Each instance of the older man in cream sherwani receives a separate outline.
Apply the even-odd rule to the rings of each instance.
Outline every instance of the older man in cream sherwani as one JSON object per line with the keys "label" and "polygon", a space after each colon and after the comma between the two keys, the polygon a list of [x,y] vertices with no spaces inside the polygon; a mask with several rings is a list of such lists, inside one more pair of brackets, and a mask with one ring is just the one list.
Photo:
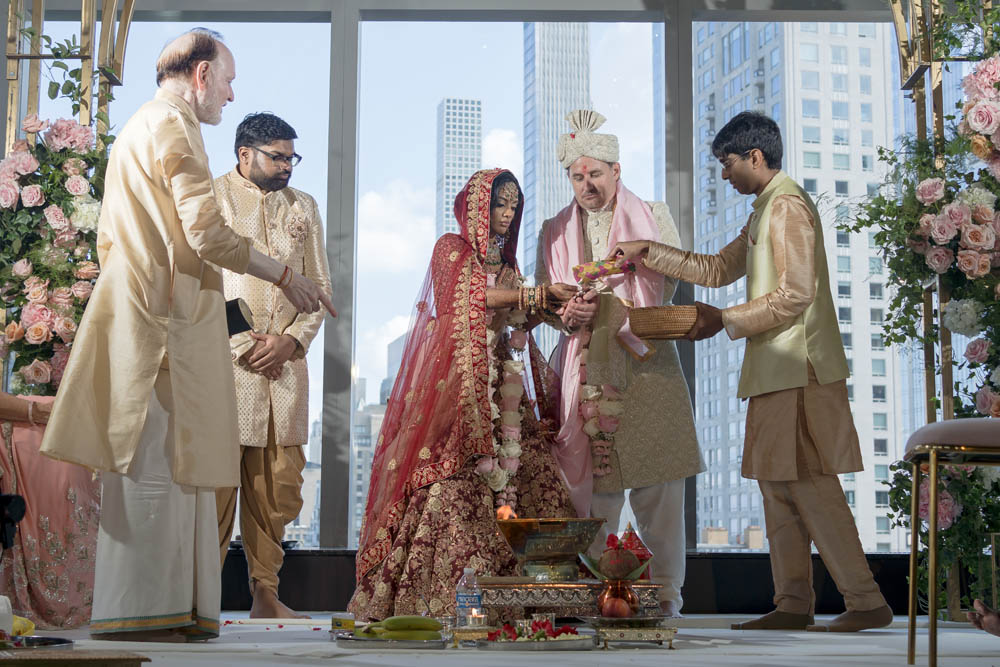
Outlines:
{"label": "older man in cream sherwani", "polygon": [[157,61],[158,93],[125,124],[110,154],[97,246],[102,272],[83,318],[43,442],[44,454],[103,471],[102,510],[98,541],[91,632],[96,638],[126,637],[131,640],[178,640],[217,637],[221,590],[214,488],[238,484],[238,455],[235,396],[219,266],[279,284],[296,309],[313,313],[323,306],[335,314],[328,298],[313,282],[251,247],[251,242],[226,226],[215,199],[199,123],[220,123],[222,106],[233,100],[234,58],[217,33],[197,28],[169,43]]}
{"label": "older man in cream sherwani", "polygon": [[[696,437],[690,399],[673,341],[643,343],[628,330],[626,305],[655,306],[671,302],[675,283],[643,268],[632,275],[608,277],[602,290],[590,290],[567,304],[562,317],[548,320],[563,333],[553,359],[561,382],[560,427],[553,452],[562,469],[578,513],[607,519],[593,547],[594,552],[601,550],[608,534],[617,530],[628,488],[630,504],[637,520],[639,534],[653,554],[652,576],[663,585],[660,594],[664,614],[678,616],[682,606],[681,590],[685,574],[684,479],[704,469]],[[666,204],[643,202],[621,183],[617,136],[595,132],[605,119],[593,111],[576,111],[568,115],[572,131],[559,138],[558,157],[572,183],[576,200],[543,225],[538,242],[536,283],[575,282],[572,266],[602,258],[617,241],[653,237],[671,246],[681,245],[677,230]],[[591,445],[580,414],[580,400],[599,391],[608,398],[613,390],[621,393],[624,411],[609,455],[592,458]]]}
{"label": "older man in cream sherwani", "polygon": [[[230,340],[236,386],[241,457],[239,489],[227,488],[217,491],[221,556],[225,559],[233,529],[238,495],[240,532],[247,560],[253,601],[250,617],[301,617],[278,600],[278,575],[285,554],[282,545],[285,525],[297,518],[302,506],[302,471],[306,463],[303,448],[308,438],[308,376],[305,355],[323,320],[322,313],[297,313],[277,286],[228,270],[223,273],[227,298],[243,297],[253,313],[253,331],[234,335]],[[320,214],[315,200],[309,194],[287,186],[294,166],[301,158],[294,152],[295,131],[288,123],[268,112],[248,115],[237,128],[235,146],[238,166],[214,182],[224,217],[238,234],[249,236],[260,251],[277,257],[330,292],[331,286]]]}

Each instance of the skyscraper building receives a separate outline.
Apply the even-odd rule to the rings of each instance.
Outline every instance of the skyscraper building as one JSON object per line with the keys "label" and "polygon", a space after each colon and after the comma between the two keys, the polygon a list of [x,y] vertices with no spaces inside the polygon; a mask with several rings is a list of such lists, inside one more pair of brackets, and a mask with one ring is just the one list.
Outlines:
{"label": "skyscraper building", "polygon": [[[573,193],[564,169],[556,158],[556,148],[560,134],[565,133],[569,127],[564,117],[571,111],[591,107],[589,47],[589,26],[585,23],[524,23],[524,176],[522,184],[525,200],[519,243],[524,274],[530,279],[534,276],[537,253],[537,239],[543,222],[554,215],[572,201]],[[542,350],[547,354],[553,349],[557,340],[557,333],[549,327],[540,327],[535,333]]]}
{"label": "skyscraper building", "polygon": [[652,72],[653,94],[653,124],[654,134],[653,141],[654,191],[656,201],[666,201],[666,166],[665,147],[666,139],[665,128],[666,122],[665,107],[666,103],[665,92],[665,26],[661,23],[654,23],[652,27]]}
{"label": "skyscraper building", "polygon": [[[890,528],[887,516],[889,464],[901,457],[904,444],[898,384],[900,354],[882,343],[882,325],[891,296],[887,273],[871,233],[851,234],[837,230],[837,224],[851,219],[853,206],[874,190],[883,179],[876,162],[878,146],[894,146],[896,129],[892,91],[899,89],[899,78],[881,64],[895,60],[893,31],[890,24],[804,23],[696,23],[693,38],[695,190],[695,251],[714,254],[739,234],[751,211],[752,197],[742,196],[721,179],[721,167],[708,148],[717,129],[742,110],[761,110],[775,119],[782,128],[784,143],[783,168],[815,198],[820,209],[832,289],[851,375],[848,381],[852,409],[861,444],[865,471],[840,476],[866,551],[900,551],[907,548],[905,531]],[[726,530],[730,545],[741,544],[749,526],[764,526],[762,501],[756,484],[740,475],[746,404],[735,396],[745,342],[719,335],[696,345],[697,392],[696,422],[708,469],[698,480],[698,529]],[[723,308],[746,299],[744,279],[721,289],[695,288],[695,299]]]}
{"label": "skyscraper building", "polygon": [[436,208],[436,237],[449,233],[458,233],[458,226],[453,211],[455,197],[475,171],[479,170],[482,160],[482,105],[479,99],[443,98],[437,109],[437,167]]}

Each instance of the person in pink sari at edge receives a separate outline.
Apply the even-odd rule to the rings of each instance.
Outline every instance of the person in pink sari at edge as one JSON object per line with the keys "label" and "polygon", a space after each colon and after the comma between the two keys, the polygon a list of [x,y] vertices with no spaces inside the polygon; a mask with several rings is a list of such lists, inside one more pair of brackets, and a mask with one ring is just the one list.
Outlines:
{"label": "person in pink sari at edge", "polygon": [[[455,586],[465,567],[473,567],[479,575],[515,575],[517,564],[512,550],[500,532],[496,518],[497,505],[515,507],[521,518],[574,516],[571,501],[550,450],[551,440],[524,396],[523,365],[512,352],[529,344],[527,333],[546,307],[555,312],[578,291],[568,284],[525,287],[515,259],[523,201],[519,185],[509,170],[493,169],[476,172],[454,201],[459,234],[444,234],[436,243],[428,273],[416,303],[402,359],[377,442],[356,565],[357,585],[348,609],[358,619],[382,619],[392,615],[426,613],[436,616],[454,615]],[[542,405],[544,389],[536,379],[535,390]]]}
{"label": "person in pink sari at edge", "polygon": [[100,506],[100,484],[91,471],[76,465],[52,460],[39,454],[39,449],[54,397],[16,396],[0,392],[0,433],[3,439],[0,454],[0,493],[21,495],[25,499],[26,511],[17,528],[13,547],[4,551],[0,560],[0,593],[10,598],[14,613],[33,621],[39,629],[62,629],[79,627],[89,623],[92,605],[96,546]]}

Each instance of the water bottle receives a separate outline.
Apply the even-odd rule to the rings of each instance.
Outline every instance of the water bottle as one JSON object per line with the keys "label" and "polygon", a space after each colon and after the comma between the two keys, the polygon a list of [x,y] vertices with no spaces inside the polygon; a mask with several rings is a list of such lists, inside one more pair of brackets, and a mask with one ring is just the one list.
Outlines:
{"label": "water bottle", "polygon": [[479,615],[481,622],[482,608],[482,594],[477,579],[475,569],[470,567],[465,567],[456,587],[456,627],[468,627],[478,623],[472,618]]}

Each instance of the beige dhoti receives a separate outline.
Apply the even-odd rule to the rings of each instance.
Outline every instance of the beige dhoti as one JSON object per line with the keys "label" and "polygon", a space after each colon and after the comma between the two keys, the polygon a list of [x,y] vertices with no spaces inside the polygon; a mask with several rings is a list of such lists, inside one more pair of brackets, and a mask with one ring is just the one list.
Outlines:
{"label": "beige dhoti", "polygon": [[162,368],[157,375],[137,449],[126,474],[107,472],[102,473],[102,505],[97,547],[91,633],[100,633],[181,628],[195,638],[218,637],[221,595],[221,580],[216,548],[218,536],[214,489],[175,484],[173,480],[174,442],[174,411],[169,372]]}
{"label": "beige dhoti", "polygon": [[284,551],[282,544],[285,526],[297,517],[303,504],[301,491],[303,480],[301,473],[305,466],[305,457],[302,446],[279,446],[276,442],[273,419],[269,419],[267,447],[241,447],[240,488],[221,488],[217,490],[216,500],[218,511],[218,535],[221,558],[224,563],[233,529],[238,495],[240,511],[240,529],[244,551],[247,559],[251,594],[259,584],[278,594],[278,573],[283,563]]}
{"label": "beige dhoti", "polygon": [[[844,381],[818,386],[810,369],[811,384],[807,387],[785,390],[751,398],[747,420],[748,449],[752,435],[760,442],[761,436],[785,440],[794,437],[796,479],[773,481],[758,479],[763,498],[766,527],[775,592],[774,602],[779,611],[813,616],[816,602],[812,582],[811,542],[815,544],[849,611],[866,611],[885,606],[886,602],[873,578],[860,542],[855,522],[836,474],[824,472],[824,461],[816,445],[848,425],[856,440]],[[807,405],[823,396],[822,410],[807,414]],[[774,447],[771,451],[792,450],[792,442],[782,447]],[[790,415],[794,417],[794,423],[785,425]]]}

